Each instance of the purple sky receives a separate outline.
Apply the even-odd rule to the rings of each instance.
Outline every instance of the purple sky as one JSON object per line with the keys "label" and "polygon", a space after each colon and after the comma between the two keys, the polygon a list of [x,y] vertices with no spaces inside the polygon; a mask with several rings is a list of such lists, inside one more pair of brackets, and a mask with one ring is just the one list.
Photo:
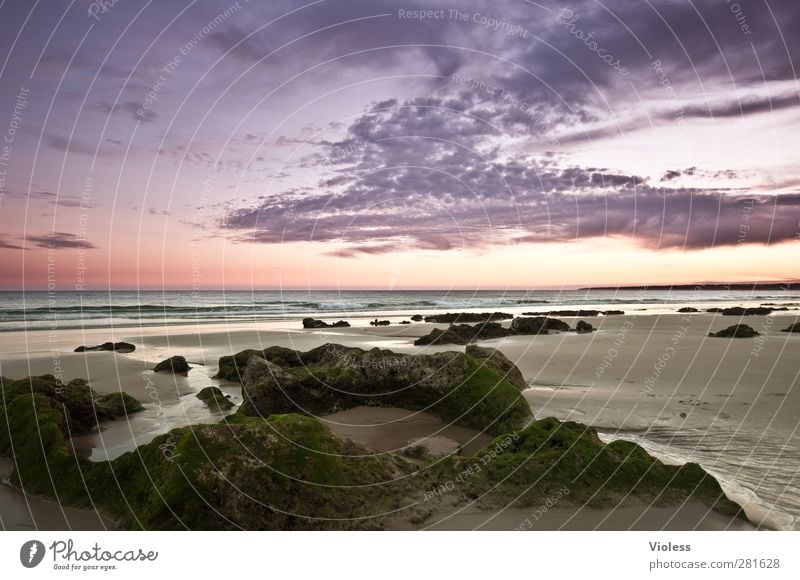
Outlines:
{"label": "purple sky", "polygon": [[800,279],[797,250],[800,237],[800,37],[800,3],[793,1],[729,2],[718,0],[528,2],[524,0],[426,3],[361,0],[240,2],[119,0],[113,3],[11,0],[0,3],[0,288],[43,288],[55,276],[58,289],[121,287],[526,287],[653,282]]}

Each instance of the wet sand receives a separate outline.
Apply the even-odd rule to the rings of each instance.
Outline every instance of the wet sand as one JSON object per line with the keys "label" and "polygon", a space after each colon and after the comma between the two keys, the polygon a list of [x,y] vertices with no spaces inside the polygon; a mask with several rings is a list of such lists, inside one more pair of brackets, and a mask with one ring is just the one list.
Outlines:
{"label": "wet sand", "polygon": [[348,410],[330,414],[319,418],[339,437],[352,440],[369,448],[384,452],[398,452],[412,440],[420,438],[444,437],[455,441],[461,445],[464,454],[470,455],[492,442],[492,437],[475,430],[455,425],[450,425],[428,413],[388,407],[384,408],[360,406]]}
{"label": "wet sand", "polygon": [[673,507],[655,507],[640,505],[630,501],[611,508],[557,507],[543,511],[539,508],[523,509],[512,508],[490,512],[470,507],[448,509],[434,515],[430,520],[419,526],[399,526],[395,529],[443,531],[479,530],[484,531],[552,531],[557,530],[574,531],[609,530],[613,531],[628,530],[654,531],[755,530],[755,525],[741,519],[732,519],[714,512],[710,512],[706,506],[698,502],[691,502]]}

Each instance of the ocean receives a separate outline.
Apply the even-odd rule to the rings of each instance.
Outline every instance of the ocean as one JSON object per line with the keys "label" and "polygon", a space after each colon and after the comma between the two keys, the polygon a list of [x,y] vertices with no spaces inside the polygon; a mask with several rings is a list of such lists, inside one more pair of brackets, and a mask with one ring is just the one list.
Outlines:
{"label": "ocean", "polygon": [[454,311],[502,310],[517,315],[527,312],[584,308],[624,310],[628,313],[649,314],[669,313],[684,305],[699,307],[796,303],[800,298],[799,291],[685,290],[594,290],[475,291],[454,290],[424,291],[166,291],[0,292],[0,331],[50,329],[121,327],[190,324],[216,324],[287,320],[305,316],[406,316]]}

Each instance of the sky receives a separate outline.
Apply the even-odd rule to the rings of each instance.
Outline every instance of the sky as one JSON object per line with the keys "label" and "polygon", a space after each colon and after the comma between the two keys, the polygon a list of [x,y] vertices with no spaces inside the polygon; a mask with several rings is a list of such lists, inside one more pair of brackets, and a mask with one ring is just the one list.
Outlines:
{"label": "sky", "polygon": [[244,0],[5,0],[0,3],[0,289],[445,289],[547,288],[800,279],[800,36],[800,3],[793,0],[737,2],[719,0],[433,1],[332,0],[259,2]]}

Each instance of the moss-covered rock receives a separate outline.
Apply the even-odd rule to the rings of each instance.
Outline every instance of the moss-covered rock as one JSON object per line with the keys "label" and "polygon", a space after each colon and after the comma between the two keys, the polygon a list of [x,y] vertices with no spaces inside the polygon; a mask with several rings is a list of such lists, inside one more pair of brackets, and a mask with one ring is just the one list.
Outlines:
{"label": "moss-covered rock", "polygon": [[[530,407],[519,391],[521,377],[508,368],[505,373],[498,371],[501,360],[497,354],[494,362],[486,362],[492,355],[486,350],[479,359],[457,352],[416,355],[402,354],[376,348],[369,351],[330,344],[307,352],[278,357],[273,350],[269,359],[252,354],[245,368],[236,372],[242,376],[244,402],[241,409],[245,414],[264,417],[277,413],[300,413],[320,415],[360,405],[393,406],[427,411],[447,421],[495,434],[518,428],[531,418]],[[511,383],[505,374],[510,374],[517,386]],[[231,363],[220,360],[220,368]],[[237,356],[233,359],[237,369],[241,368],[236,360]]]}
{"label": "moss-covered rock", "polygon": [[297,414],[275,415],[262,419],[237,413],[214,425],[195,425],[174,430],[112,461],[92,462],[72,454],[56,400],[39,392],[13,390],[0,410],[0,455],[16,457],[12,483],[34,494],[56,499],[63,505],[95,508],[115,518],[122,529],[380,529],[389,514],[411,512],[423,501],[434,507],[441,496],[435,490],[456,495],[455,500],[477,499],[480,507],[538,505],[558,489],[568,489],[564,503],[605,505],[627,495],[657,505],[693,498],[724,514],[739,514],[739,507],[726,498],[715,480],[694,463],[679,467],[663,465],[633,443],[618,441],[605,446],[591,429],[575,423],[560,423],[554,419],[537,420],[522,430],[498,436],[492,444],[471,457],[452,456],[432,462],[422,471],[418,461],[389,453],[373,454],[354,443],[338,439],[317,419]]}
{"label": "moss-covered rock", "polygon": [[60,504],[100,510],[116,520],[122,529],[367,529],[377,527],[384,514],[398,507],[402,499],[415,492],[410,476],[416,467],[399,456],[382,454],[372,457],[367,450],[336,438],[319,420],[299,415],[277,415],[264,420],[234,414],[223,424],[193,426],[174,430],[110,462],[91,462],[72,453],[52,400],[40,394],[21,394],[0,409],[0,455],[14,456],[16,467],[10,482],[30,493],[59,500]]}
{"label": "moss-covered rock", "polygon": [[725,515],[741,514],[741,508],[725,496],[717,481],[698,465],[691,463],[681,466],[667,465],[649,455],[643,448],[631,442],[619,440],[606,444],[599,440],[594,429],[574,422],[560,422],[552,417],[534,422],[519,432],[497,437],[494,442],[473,457],[452,458],[451,464],[443,463],[434,468],[445,471],[436,476],[440,479],[469,472],[467,495],[472,498],[479,498],[479,505],[484,507],[509,506],[525,507],[541,504],[554,490],[567,489],[570,504],[597,506],[612,505],[627,495],[649,504],[664,505],[695,499]]}
{"label": "moss-covered rock", "polygon": [[782,329],[782,332],[793,333],[800,333],[800,322],[797,322],[784,329]]}
{"label": "moss-covered rock", "polygon": [[252,356],[257,355],[266,360],[274,362],[280,365],[290,365],[294,366],[298,364],[302,365],[301,352],[284,347],[274,346],[263,350],[248,349],[232,355],[224,356],[219,359],[219,368],[215,378],[238,382],[242,382],[243,373],[246,366]]}
{"label": "moss-covered rock", "polygon": [[98,404],[105,408],[111,416],[115,418],[125,416],[129,414],[144,410],[142,403],[130,395],[124,392],[106,394],[98,399]]}
{"label": "moss-covered rock", "polygon": [[95,429],[98,423],[124,415],[119,406],[123,398],[132,412],[141,410],[141,403],[126,393],[118,393],[102,396],[95,392],[85,380],[75,379],[65,384],[50,374],[15,380],[3,379],[2,384],[3,396],[7,402],[23,394],[40,395],[48,400],[48,405],[58,413],[59,426],[68,434],[77,435],[88,433]]}
{"label": "moss-covered rock", "polygon": [[170,372],[174,374],[187,374],[191,368],[184,357],[176,355],[162,361],[157,364],[154,368],[154,372]]}
{"label": "moss-covered rock", "polygon": [[223,411],[228,410],[234,406],[233,402],[230,400],[230,396],[225,394],[216,386],[211,386],[203,389],[196,394],[197,398],[204,402],[210,409],[214,410]]}

